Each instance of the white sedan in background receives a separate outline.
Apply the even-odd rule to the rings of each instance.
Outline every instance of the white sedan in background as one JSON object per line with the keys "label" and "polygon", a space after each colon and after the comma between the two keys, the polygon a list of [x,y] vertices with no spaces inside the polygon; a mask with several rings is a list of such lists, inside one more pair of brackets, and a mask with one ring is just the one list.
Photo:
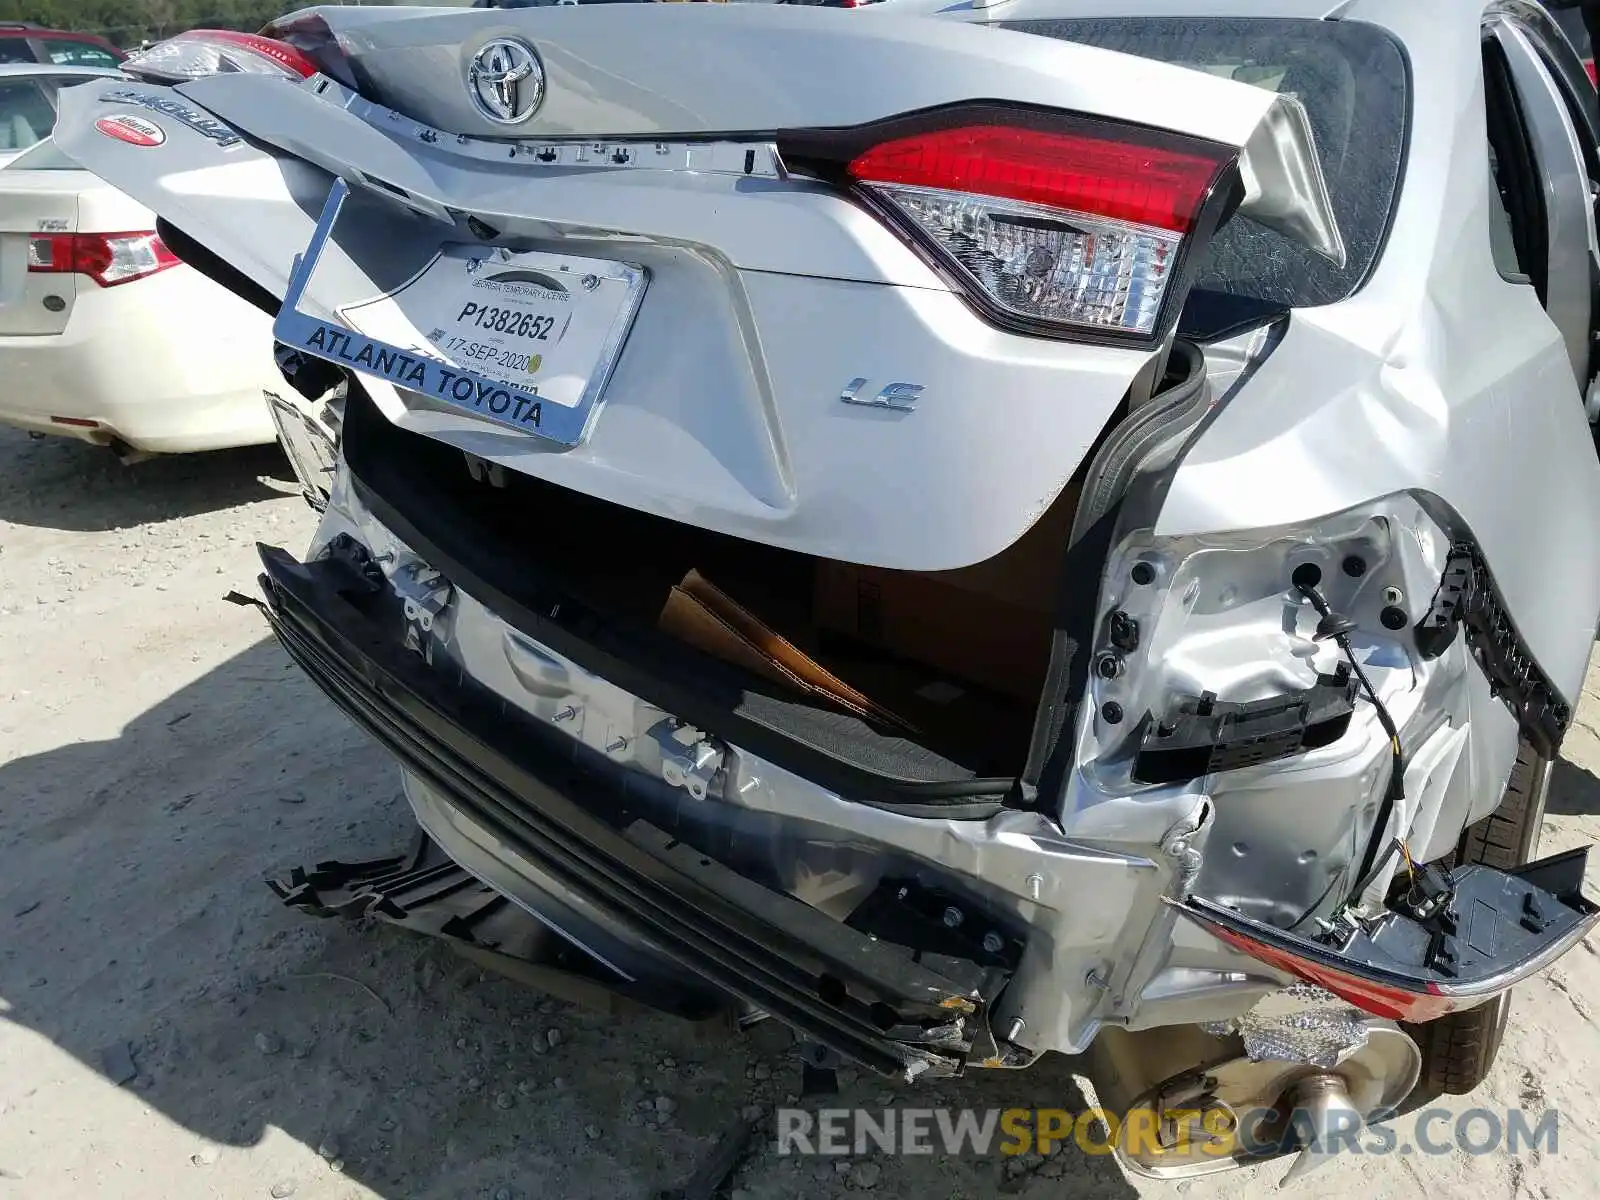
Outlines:
{"label": "white sedan in background", "polygon": [[[270,318],[179,261],[157,236],[154,214],[69,160],[49,140],[56,88],[112,72],[21,64],[0,67],[0,143],[9,159],[0,169],[0,423],[110,446],[126,459],[142,453],[195,451],[273,442],[276,434],[262,390],[282,386],[271,356]],[[106,136],[135,141],[160,135],[159,129],[131,114],[104,121]]]}

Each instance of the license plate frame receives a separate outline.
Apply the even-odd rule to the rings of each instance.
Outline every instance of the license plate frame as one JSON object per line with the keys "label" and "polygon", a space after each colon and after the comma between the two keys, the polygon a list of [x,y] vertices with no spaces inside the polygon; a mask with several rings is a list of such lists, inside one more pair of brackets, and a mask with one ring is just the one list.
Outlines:
{"label": "license plate frame", "polygon": [[[324,320],[301,311],[300,304],[350,190],[346,181],[336,178],[306,250],[294,260],[287,292],[274,325],[274,337],[286,346],[413,392],[500,429],[511,430],[555,447],[570,449],[587,441],[602,405],[605,391],[639,309],[648,281],[646,269],[629,263],[542,252],[503,251],[495,247],[457,241],[441,247],[424,267],[395,289],[336,307],[340,320]],[[409,347],[364,332],[350,323],[353,309],[386,314],[374,323],[394,329],[401,295],[435,271],[468,264],[474,256],[511,268],[533,270],[552,280],[596,278],[595,296],[574,292],[574,299],[597,300],[602,289],[613,310],[586,321],[580,331],[595,358],[580,386],[569,381],[561,392],[539,391],[539,383],[521,385],[454,360],[413,323]]]}
{"label": "license plate frame", "polygon": [[338,448],[336,432],[317,410],[320,406],[292,394],[285,396],[265,390],[263,394],[276,428],[279,442],[301,486],[302,493],[313,509],[322,513],[330,502],[337,470]]}

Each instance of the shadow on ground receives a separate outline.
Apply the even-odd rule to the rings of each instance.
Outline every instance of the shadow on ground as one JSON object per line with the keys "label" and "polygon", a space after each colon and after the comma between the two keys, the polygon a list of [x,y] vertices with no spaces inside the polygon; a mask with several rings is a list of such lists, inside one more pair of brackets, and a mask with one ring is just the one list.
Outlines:
{"label": "shadow on ground", "polygon": [[124,467],[108,449],[61,437],[32,438],[18,430],[0,429],[0,451],[4,452],[9,486],[0,487],[0,521],[38,528],[77,531],[103,531],[222,509],[295,491],[292,471],[276,444],[198,454],[159,456]]}
{"label": "shadow on ground", "polygon": [[1574,764],[1565,759],[1558,759],[1553,766],[1546,811],[1548,815],[1565,816],[1589,816],[1600,815],[1600,778],[1586,768]]}
{"label": "shadow on ground", "polygon": [[[195,1162],[176,1161],[173,1194],[213,1194],[203,1174],[274,1126],[337,1159],[344,1174],[395,1200],[474,1196],[640,1197],[684,1179],[745,1105],[778,1103],[799,1090],[800,1070],[781,1028],[717,1037],[667,1018],[616,1019],[580,1011],[468,965],[437,944],[385,927],[312,920],[281,908],[261,882],[266,875],[321,858],[370,856],[403,847],[412,827],[389,763],[310,687],[272,642],[263,641],[146,712],[110,741],[74,744],[0,766],[0,917],[9,927],[0,952],[0,995],[8,1021],[37,1031],[79,1060],[116,1077],[131,1060],[142,1101],[196,1134]],[[1065,1183],[1076,1196],[1132,1196],[1112,1162],[1067,1151],[1011,1177],[999,1161],[883,1160],[876,1196],[1058,1195]],[[875,1077],[850,1078],[835,1105],[1034,1105],[1082,1110],[1084,1101],[1062,1063],[904,1092]],[[741,1183],[753,1198],[839,1195],[851,1182],[829,1162],[781,1160],[766,1147],[747,1166]],[[306,1155],[286,1181],[303,1200],[339,1183],[329,1168]],[[661,1130],[640,1111],[665,1095],[675,1111]]]}

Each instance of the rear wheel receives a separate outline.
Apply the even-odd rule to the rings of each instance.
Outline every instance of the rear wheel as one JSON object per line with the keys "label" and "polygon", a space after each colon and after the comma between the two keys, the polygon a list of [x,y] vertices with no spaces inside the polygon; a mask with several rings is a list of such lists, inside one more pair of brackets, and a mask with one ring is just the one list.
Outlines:
{"label": "rear wheel", "polygon": [[[1496,1000],[1407,1029],[1422,1051],[1422,1070],[1412,1103],[1443,1094],[1464,1094],[1473,1091],[1489,1073],[1504,1037],[1513,995],[1508,991]],[[1550,776],[1550,764],[1525,743],[1521,747],[1500,806],[1488,816],[1468,827],[1450,861],[1453,865],[1477,863],[1508,870],[1528,863],[1537,845]]]}

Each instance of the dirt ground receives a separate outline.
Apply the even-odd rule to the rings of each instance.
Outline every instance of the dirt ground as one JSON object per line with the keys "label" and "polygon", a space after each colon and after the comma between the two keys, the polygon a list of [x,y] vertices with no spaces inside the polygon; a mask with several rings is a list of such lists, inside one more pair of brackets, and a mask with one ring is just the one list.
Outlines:
{"label": "dirt ground", "polygon": [[[229,589],[253,591],[257,539],[302,550],[314,524],[274,450],[153,461],[128,469],[92,448],[0,431],[0,945],[0,1198],[300,1197],[304,1200],[637,1197],[683,1182],[720,1132],[749,1105],[778,1103],[799,1091],[800,1072],[782,1030],[761,1026],[745,1039],[713,1038],[664,1018],[617,1020],[584,1012],[473,968],[445,949],[388,928],[309,920],[279,907],[261,880],[317,858],[368,858],[402,848],[411,826],[389,765],[285,660],[254,610],[223,602]],[[1520,993],[1508,1044],[1488,1085],[1453,1106],[1559,1112],[1558,1148],[1537,1154],[1365,1156],[1325,1166],[1288,1194],[1561,1199],[1592,1193],[1599,1166],[1592,1129],[1600,1112],[1600,949],[1587,944]],[[868,1194],[929,1200],[1008,1193],[1026,1197],[1261,1196],[1276,1192],[1281,1165],[1180,1185],[1127,1180],[1108,1159],[1069,1150],[1046,1159],[797,1161],[762,1146],[733,1180],[741,1200]],[[1600,697],[1587,691],[1552,797],[1546,847],[1570,846],[1600,833]],[[1026,1072],[921,1089],[905,1103],[1084,1107],[1068,1060]],[[894,1087],[842,1072],[846,1104],[895,1101]]]}

